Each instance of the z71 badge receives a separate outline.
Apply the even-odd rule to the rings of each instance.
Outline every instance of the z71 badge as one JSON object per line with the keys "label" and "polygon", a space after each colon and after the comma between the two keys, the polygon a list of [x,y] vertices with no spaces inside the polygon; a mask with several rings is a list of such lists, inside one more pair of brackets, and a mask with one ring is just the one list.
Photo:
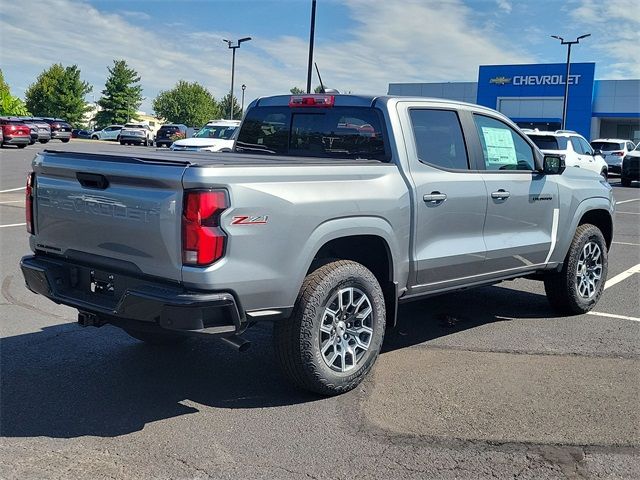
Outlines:
{"label": "z71 badge", "polygon": [[268,220],[268,215],[254,216],[247,216],[241,215],[239,216],[233,216],[231,224],[234,225],[251,225],[266,224]]}

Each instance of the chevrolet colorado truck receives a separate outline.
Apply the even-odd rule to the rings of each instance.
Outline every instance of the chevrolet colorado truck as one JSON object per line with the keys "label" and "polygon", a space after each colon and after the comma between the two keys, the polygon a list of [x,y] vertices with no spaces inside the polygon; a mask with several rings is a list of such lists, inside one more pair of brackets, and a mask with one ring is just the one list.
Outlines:
{"label": "chevrolet colorado truck", "polygon": [[577,314],[590,310],[601,296],[607,274],[607,253],[612,241],[614,202],[610,185],[598,174],[580,169],[565,169],[562,156],[545,155],[504,115],[480,106],[437,99],[324,95],[262,97],[251,103],[238,133],[233,153],[161,152],[109,154],[45,151],[36,155],[26,189],[27,226],[33,255],[22,258],[21,267],[29,290],[77,309],[82,326],[118,325],[135,338],[152,343],[174,343],[195,335],[215,335],[242,350],[248,346],[241,333],[257,322],[274,321],[274,350],[282,370],[297,386],[326,395],[343,393],[358,385],[376,361],[386,329],[394,326],[398,303],[524,276],[543,281],[549,301],[560,313]]}

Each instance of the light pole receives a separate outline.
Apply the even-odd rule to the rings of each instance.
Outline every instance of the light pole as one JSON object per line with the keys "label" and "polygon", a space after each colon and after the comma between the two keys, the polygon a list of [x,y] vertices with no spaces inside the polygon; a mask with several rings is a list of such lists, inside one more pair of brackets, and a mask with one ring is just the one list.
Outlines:
{"label": "light pole", "polygon": [[244,112],[244,105],[245,95],[246,85],[244,84],[243,83],[241,87],[242,91],[241,109],[242,115]]}
{"label": "light pole", "polygon": [[313,58],[314,40],[315,26],[316,4],[316,0],[312,0],[311,20],[310,25],[310,30],[309,51],[308,60],[307,81],[307,85],[306,92],[308,95],[311,91],[311,84],[312,72]]}
{"label": "light pole", "polygon": [[550,37],[560,40],[561,45],[568,45],[567,54],[566,70],[565,81],[565,86],[563,102],[563,110],[561,127],[562,131],[566,129],[566,123],[569,88],[570,66],[571,48],[572,44],[578,44],[580,40],[589,37],[591,34],[580,35],[576,40],[571,41],[565,40],[559,36],[553,35]]}
{"label": "light pole", "polygon": [[225,39],[223,39],[223,42],[227,43],[229,49],[232,49],[232,60],[231,79],[230,102],[229,112],[229,116],[233,121],[233,101],[234,79],[235,61],[235,57],[236,49],[240,48],[241,43],[251,40],[251,37],[244,37],[237,41],[236,45],[233,45],[233,41]]}

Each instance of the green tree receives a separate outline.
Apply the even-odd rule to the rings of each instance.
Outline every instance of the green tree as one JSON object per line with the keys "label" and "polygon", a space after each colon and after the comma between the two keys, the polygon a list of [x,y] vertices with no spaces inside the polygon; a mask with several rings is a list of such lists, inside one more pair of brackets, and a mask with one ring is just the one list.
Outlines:
{"label": "green tree", "polygon": [[190,126],[201,126],[206,124],[209,120],[220,117],[220,112],[219,107],[212,94],[204,87],[196,82],[192,83],[180,80],[173,89],[160,92],[153,102],[153,107],[155,114],[171,122],[184,124]]}
{"label": "green tree", "polygon": [[136,113],[143,99],[142,94],[142,88],[139,83],[141,79],[137,72],[128,66],[125,60],[114,60],[114,67],[108,67],[109,76],[105,83],[105,88],[102,92],[102,96],[97,103],[103,109],[97,113],[96,118],[97,123],[101,125],[116,124],[126,123],[131,120],[137,120]]}
{"label": "green tree", "polygon": [[9,85],[5,82],[2,70],[0,68],[0,115],[13,116],[21,116],[30,115],[23,101],[17,97],[11,96]]}
{"label": "green tree", "polygon": [[[290,89],[290,93],[294,95],[298,95],[305,94],[306,92],[307,91],[300,88],[294,86]],[[319,85],[315,87],[314,92],[315,93],[322,93],[322,87]]]}
{"label": "green tree", "polygon": [[27,109],[37,116],[43,116],[60,117],[75,125],[82,122],[84,114],[90,110],[85,100],[85,96],[92,91],[92,87],[86,82],[81,80],[81,73],[79,68],[75,65],[64,67],[60,64],[54,64],[38,76],[35,82],[28,87],[25,96]]}
{"label": "green tree", "polygon": [[[230,110],[230,93],[222,98],[219,103],[220,109],[220,114],[222,118],[229,118]],[[240,105],[237,99],[234,94],[233,101],[233,112],[232,119],[240,119],[243,113]]]}

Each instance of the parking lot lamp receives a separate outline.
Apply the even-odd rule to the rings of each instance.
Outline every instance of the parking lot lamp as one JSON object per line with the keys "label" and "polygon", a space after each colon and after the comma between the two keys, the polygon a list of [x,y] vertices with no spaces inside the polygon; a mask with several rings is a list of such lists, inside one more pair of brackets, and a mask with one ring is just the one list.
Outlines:
{"label": "parking lot lamp", "polygon": [[240,39],[239,39],[235,45],[234,45],[232,40],[223,39],[223,42],[227,43],[229,49],[232,49],[232,59],[231,80],[230,99],[229,114],[229,118],[233,120],[233,101],[234,81],[235,57],[236,49],[240,48],[241,43],[249,41],[253,38],[249,37],[245,37]]}
{"label": "parking lot lamp", "polygon": [[245,93],[246,85],[244,84],[243,83],[241,87],[242,91],[241,110],[242,114],[244,114],[244,109]]}
{"label": "parking lot lamp", "polygon": [[578,44],[580,40],[588,37],[592,34],[585,34],[578,37],[574,41],[565,40],[559,36],[553,35],[550,37],[560,40],[561,45],[568,45],[567,54],[566,70],[565,81],[565,86],[563,102],[563,108],[561,128],[562,130],[566,130],[566,123],[569,88],[570,67],[571,49],[572,44]]}

